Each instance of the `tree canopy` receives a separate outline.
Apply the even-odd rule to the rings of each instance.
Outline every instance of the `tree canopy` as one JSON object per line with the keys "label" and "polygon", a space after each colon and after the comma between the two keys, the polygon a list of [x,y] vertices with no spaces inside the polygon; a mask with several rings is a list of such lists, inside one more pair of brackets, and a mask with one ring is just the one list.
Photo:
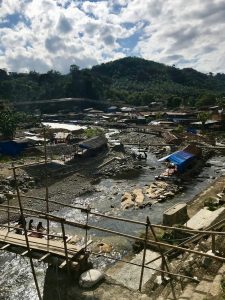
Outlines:
{"label": "tree canopy", "polygon": [[89,69],[82,69],[81,71],[77,65],[71,65],[69,74],[62,74],[52,69],[43,75],[33,71],[26,73],[7,72],[0,69],[0,98],[16,101],[39,100],[59,98],[80,97],[101,100],[109,100],[116,103],[121,102],[136,105],[146,105],[154,101],[164,101],[168,106],[172,108],[182,105],[210,105],[215,103],[215,99],[222,99],[225,95],[225,74],[204,74],[191,68],[179,69],[174,66],[169,66],[135,57],[128,57],[121,59],[95,66]]}
{"label": "tree canopy", "polygon": [[17,128],[18,123],[17,114],[9,110],[5,110],[0,112],[0,132],[3,136],[4,139],[13,139],[14,136]]}

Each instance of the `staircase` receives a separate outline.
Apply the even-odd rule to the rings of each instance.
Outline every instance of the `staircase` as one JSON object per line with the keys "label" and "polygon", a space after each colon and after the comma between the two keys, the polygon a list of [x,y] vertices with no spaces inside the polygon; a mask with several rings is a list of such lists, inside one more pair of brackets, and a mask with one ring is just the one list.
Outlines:
{"label": "staircase", "polygon": [[216,300],[220,300],[219,295],[220,295],[222,291],[221,286],[221,280],[223,276],[224,274],[225,276],[225,264],[223,264],[221,268],[220,268],[215,276],[213,275],[205,275],[198,284],[196,283],[187,283],[183,290],[181,287],[181,284],[178,282],[175,287],[175,283],[174,286],[175,298],[172,293],[170,287],[167,283],[167,286],[162,290],[160,295],[156,297],[152,296],[154,297],[151,299],[162,300]]}

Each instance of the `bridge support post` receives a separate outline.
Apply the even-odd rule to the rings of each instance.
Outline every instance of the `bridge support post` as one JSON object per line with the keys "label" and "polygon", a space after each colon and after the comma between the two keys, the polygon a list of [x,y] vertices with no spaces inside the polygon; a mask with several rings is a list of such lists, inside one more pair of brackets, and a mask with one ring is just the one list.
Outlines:
{"label": "bridge support post", "polygon": [[[160,245],[158,245],[159,252],[161,256],[162,260],[162,268],[163,272],[165,267],[166,269],[166,271],[170,273],[170,270],[168,265],[164,254],[162,249]],[[176,299],[175,290],[174,291],[173,281],[172,283],[173,278],[172,275],[168,274],[170,278],[170,284],[172,292],[173,298]],[[158,240],[153,227],[149,219],[148,217],[148,219],[149,225],[153,236],[156,243],[157,241],[158,243]],[[164,273],[162,273],[162,279],[164,279]]]}
{"label": "bridge support post", "polygon": [[63,238],[64,247],[66,260],[67,271],[68,277],[68,279],[70,274],[69,261],[67,247],[66,235],[65,234],[65,229],[64,224],[62,219],[61,221],[61,226]]}
{"label": "bridge support post", "polygon": [[143,257],[141,270],[140,281],[139,286],[139,290],[140,292],[142,288],[143,274],[144,276],[145,261],[147,246],[148,232],[149,224],[149,220],[147,216],[146,222],[145,235],[144,248]]}
{"label": "bridge support post", "polygon": [[9,199],[9,195],[7,198],[7,206],[8,206],[7,210],[7,214],[8,228],[8,232],[10,232],[10,210],[9,205],[10,207]]}
{"label": "bridge support post", "polygon": [[24,220],[22,225],[24,232],[28,254],[29,259],[30,263],[31,269],[33,276],[37,292],[39,300],[42,300],[42,298],[39,287],[35,271],[30,249],[28,237],[27,232],[25,219],[23,211],[22,201],[21,200],[19,188],[17,179],[16,170],[16,169],[13,164],[12,166],[15,183],[17,195],[18,200],[19,204],[20,212],[22,220]]}

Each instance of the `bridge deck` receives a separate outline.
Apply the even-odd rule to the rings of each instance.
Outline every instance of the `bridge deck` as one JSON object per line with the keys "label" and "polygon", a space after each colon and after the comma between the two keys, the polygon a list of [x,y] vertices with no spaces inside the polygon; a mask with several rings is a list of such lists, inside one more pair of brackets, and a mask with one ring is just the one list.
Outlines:
{"label": "bridge deck", "polygon": [[[51,239],[47,240],[46,238],[40,238],[36,237],[28,236],[29,244],[31,250],[39,251],[47,253],[64,258],[65,258],[65,250],[63,240],[55,240]],[[27,245],[26,243],[25,236],[20,234],[17,234],[13,232],[8,232],[8,229],[2,228],[0,230],[0,243],[8,244],[12,246],[16,246],[21,247],[27,249]],[[77,246],[67,243],[67,248],[68,258],[70,259],[81,252],[84,248],[84,246]]]}

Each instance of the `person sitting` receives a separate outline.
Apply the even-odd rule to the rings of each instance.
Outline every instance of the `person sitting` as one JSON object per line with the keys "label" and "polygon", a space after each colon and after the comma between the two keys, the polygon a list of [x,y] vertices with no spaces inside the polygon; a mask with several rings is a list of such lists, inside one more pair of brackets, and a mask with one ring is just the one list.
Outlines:
{"label": "person sitting", "polygon": [[33,225],[33,219],[32,219],[29,221],[28,230],[33,231],[37,230],[36,229]]}
{"label": "person sitting", "polygon": [[39,232],[43,232],[47,230],[43,227],[42,222],[39,222],[37,226],[37,231]]}
{"label": "person sitting", "polygon": [[177,170],[177,168],[175,164],[171,163],[168,168],[167,170],[168,174],[168,176],[172,176]]}
{"label": "person sitting", "polygon": [[21,234],[24,232],[21,230],[26,228],[26,221],[23,215],[20,215],[20,216],[17,222],[18,222],[16,226],[15,227],[15,231],[17,234]]}
{"label": "person sitting", "polygon": [[43,238],[43,233],[46,232],[46,229],[43,227],[42,222],[39,222],[37,226],[37,227],[36,231],[37,229],[36,236],[39,238]]}

